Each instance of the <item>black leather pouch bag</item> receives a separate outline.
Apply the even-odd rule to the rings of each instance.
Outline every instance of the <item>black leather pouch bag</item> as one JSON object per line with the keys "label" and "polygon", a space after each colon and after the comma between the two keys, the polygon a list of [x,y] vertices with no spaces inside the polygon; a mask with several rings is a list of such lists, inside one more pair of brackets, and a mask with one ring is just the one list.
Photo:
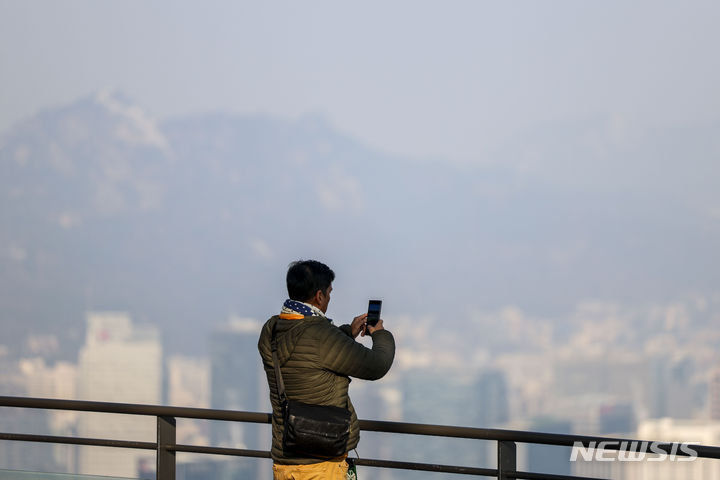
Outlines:
{"label": "black leather pouch bag", "polygon": [[283,450],[289,452],[316,457],[327,458],[338,457],[347,454],[347,445],[349,436],[351,415],[348,409],[339,407],[315,405],[289,400],[284,410]]}

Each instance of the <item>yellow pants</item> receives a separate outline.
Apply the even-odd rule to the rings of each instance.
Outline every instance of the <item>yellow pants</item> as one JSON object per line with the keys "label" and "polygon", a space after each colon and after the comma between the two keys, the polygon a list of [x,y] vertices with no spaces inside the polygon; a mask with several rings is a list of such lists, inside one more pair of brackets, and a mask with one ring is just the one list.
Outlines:
{"label": "yellow pants", "polygon": [[274,480],[346,480],[348,465],[344,459],[339,461],[328,461],[314,464],[298,465],[287,465],[273,464],[273,476]]}

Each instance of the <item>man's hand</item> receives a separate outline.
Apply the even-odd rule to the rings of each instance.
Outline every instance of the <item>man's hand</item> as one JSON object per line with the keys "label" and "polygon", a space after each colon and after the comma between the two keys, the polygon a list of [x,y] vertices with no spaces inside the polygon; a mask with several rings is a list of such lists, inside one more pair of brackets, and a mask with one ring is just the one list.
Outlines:
{"label": "man's hand", "polygon": [[351,332],[354,339],[362,332],[363,336],[364,336],[365,327],[366,323],[367,313],[364,313],[354,318],[351,324]]}
{"label": "man's hand", "polygon": [[[367,325],[367,334],[372,334],[376,331],[380,330],[384,330],[383,324],[383,320],[381,318],[375,326],[373,326]],[[363,336],[365,336],[365,330],[363,330]]]}

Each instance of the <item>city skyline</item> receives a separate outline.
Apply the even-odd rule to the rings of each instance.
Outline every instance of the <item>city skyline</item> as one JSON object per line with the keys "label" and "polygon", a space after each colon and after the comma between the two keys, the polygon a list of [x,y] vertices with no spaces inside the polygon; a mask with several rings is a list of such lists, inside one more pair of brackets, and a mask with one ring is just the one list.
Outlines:
{"label": "city skyline", "polygon": [[[707,426],[703,443],[711,442],[719,427],[713,413],[720,409],[715,385],[720,357],[714,349],[713,326],[707,322],[704,331],[695,320],[702,312],[718,315],[720,298],[698,309],[699,299],[674,303],[661,312],[639,311],[610,305],[586,307],[577,313],[579,319],[590,321],[596,335],[589,337],[588,327],[581,322],[562,349],[552,341],[530,349],[499,351],[478,356],[475,362],[461,363],[475,352],[471,341],[464,345],[438,343],[427,323],[388,318],[397,339],[402,339],[394,368],[381,383],[354,381],[350,389],[361,418],[522,430],[545,431],[559,424],[568,433],[682,441],[669,431],[701,432]],[[141,400],[130,370],[109,377],[95,367],[88,371],[103,383],[114,377],[112,391],[82,388],[84,375],[79,368],[93,348],[94,365],[109,365],[121,358],[112,354],[128,339],[156,342],[159,337],[152,326],[136,328],[126,312],[88,312],[86,352],[78,352],[78,368],[64,362],[45,364],[41,355],[20,359],[3,358],[5,368],[16,365],[20,389],[17,393],[69,399],[76,398],[162,404],[160,398],[186,399],[182,406],[207,406],[254,411],[268,409],[259,399],[239,401],[248,383],[232,381],[243,375],[257,383],[261,373],[258,364],[254,375],[247,369],[259,360],[254,344],[259,321],[229,316],[214,334],[215,342],[247,337],[250,347],[236,349],[236,360],[222,363],[236,366],[221,375],[212,375],[209,358],[165,356],[163,360],[165,374],[175,371],[175,381],[155,379],[155,390],[165,385],[166,392]],[[448,462],[448,452],[466,464],[492,464],[494,453],[470,450],[462,442],[435,445],[431,442],[395,444],[369,434],[361,456],[380,454],[378,448],[410,460],[426,460],[428,454],[437,462]],[[197,444],[263,448],[239,430],[223,440],[200,422],[186,422],[179,428],[179,440]],[[621,337],[609,335],[617,318],[648,317],[659,314],[657,322],[665,325],[639,344],[616,341]],[[611,467],[584,463],[562,467],[554,449],[554,464],[544,452],[520,449],[521,462],[532,470],[555,467],[556,473],[576,471],[588,475],[601,475]],[[102,420],[102,430],[91,434],[77,414],[60,414],[49,419],[50,433],[85,432],[86,437],[108,434],[108,420]],[[61,446],[51,454],[71,471],[75,456]],[[527,324],[539,324],[515,310],[513,323],[522,331]],[[111,429],[124,438],[135,428],[124,420]],[[615,474],[632,476],[637,466],[613,466]],[[662,419],[673,419],[681,430],[661,429]],[[144,374],[147,378],[146,355],[133,355]],[[678,474],[711,466],[678,466]],[[674,347],[667,349],[668,332],[679,342]],[[514,331],[507,331],[508,340],[524,342]],[[237,468],[228,463],[218,467],[207,464],[200,468]],[[459,411],[469,409],[476,417],[458,416]],[[122,349],[148,348],[126,342]],[[262,395],[265,385],[258,385],[252,396]],[[214,352],[218,359],[225,358],[230,350]],[[76,377],[78,391],[68,388]],[[695,325],[693,334],[684,330],[689,324]],[[187,373],[183,378],[177,378],[178,368]],[[677,322],[678,315],[687,317],[687,322]],[[476,327],[480,333],[486,327],[480,322]],[[468,338],[479,334],[468,331]],[[655,399],[666,399],[660,406]],[[183,468],[193,468],[186,461]]]}

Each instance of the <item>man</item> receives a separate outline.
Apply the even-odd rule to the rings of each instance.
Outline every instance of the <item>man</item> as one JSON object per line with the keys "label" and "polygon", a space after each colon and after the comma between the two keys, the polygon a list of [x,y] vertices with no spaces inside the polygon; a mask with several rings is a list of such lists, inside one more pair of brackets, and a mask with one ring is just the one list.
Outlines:
{"label": "man", "polygon": [[[359,442],[359,423],[348,394],[349,377],[374,380],[384,377],[394,360],[395,345],[393,335],[383,328],[382,319],[373,327],[366,324],[367,313],[355,317],[350,325],[335,327],[326,315],[335,274],[328,266],[313,260],[290,263],[286,278],[289,297],[284,304],[280,314],[270,318],[262,328],[258,346],[268,381],[272,408],[272,442],[271,455],[274,462],[273,471],[275,480],[326,479],[345,479],[348,468],[345,456],[329,460],[295,455],[290,452],[284,452],[282,446],[283,420],[272,358],[271,339],[273,329],[276,325],[277,354],[288,399],[318,405],[330,405],[350,409],[351,423],[347,451],[354,449]],[[367,332],[373,338],[372,350],[354,340]]]}

